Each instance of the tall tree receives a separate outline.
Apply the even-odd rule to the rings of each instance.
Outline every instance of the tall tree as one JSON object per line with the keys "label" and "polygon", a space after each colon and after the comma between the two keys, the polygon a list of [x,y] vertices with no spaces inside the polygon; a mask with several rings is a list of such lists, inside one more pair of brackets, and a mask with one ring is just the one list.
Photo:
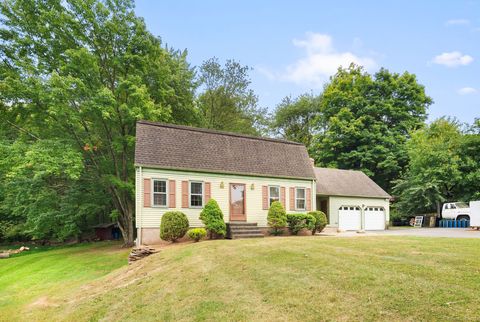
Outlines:
{"label": "tall tree", "polygon": [[475,200],[480,200],[480,123],[480,119],[476,119],[473,125],[466,130],[462,138],[460,148],[460,158],[461,156],[460,170],[462,173],[462,177],[459,185],[458,194],[459,198],[466,201]]}
{"label": "tall tree", "polygon": [[431,98],[426,95],[424,87],[418,83],[415,76],[406,72],[402,74],[392,73],[383,68],[372,76],[360,67],[352,64],[348,69],[340,68],[327,84],[321,97],[321,112],[315,122],[315,134],[310,151],[319,165],[349,169],[358,169],[363,171],[385,189],[390,190],[393,180],[397,178],[408,163],[408,156],[405,152],[405,143],[408,138],[409,132],[422,127],[426,118],[426,110],[432,102]]}
{"label": "tall tree", "polygon": [[402,178],[396,182],[394,192],[398,200],[396,206],[402,214],[409,215],[437,210],[443,201],[454,201],[458,198],[462,199],[464,174],[462,172],[462,135],[458,123],[445,119],[438,119],[423,129],[415,131],[411,134],[411,138],[407,143],[407,152],[410,162],[408,168]]}
{"label": "tall tree", "polygon": [[303,94],[296,98],[292,98],[289,96],[285,97],[277,107],[273,115],[272,124],[272,130],[274,134],[279,135],[285,139],[305,144],[309,148],[313,134],[312,121],[320,112],[320,97],[312,94]]}
{"label": "tall tree", "polygon": [[[136,120],[145,119],[190,124],[196,122],[196,114],[193,103],[193,72],[186,62],[186,53],[163,48],[160,40],[148,31],[143,20],[135,16],[132,0],[17,0],[5,0],[0,5],[1,18],[0,69],[0,98],[1,116],[19,132],[19,139],[36,146],[35,141],[54,142],[59,140],[81,154],[85,175],[92,176],[110,196],[114,209],[111,214],[117,220],[126,244],[132,245],[134,233],[134,175],[133,160]],[[68,170],[64,168],[64,173],[52,173],[56,175],[65,175]]]}
{"label": "tall tree", "polygon": [[250,87],[251,82],[248,73],[250,69],[248,66],[243,66],[233,60],[227,60],[223,67],[217,58],[211,58],[203,63],[199,69],[199,84],[202,91],[197,98],[197,102],[201,112],[204,127],[221,130],[257,135],[263,131],[265,124],[266,109],[258,108],[258,98]]}

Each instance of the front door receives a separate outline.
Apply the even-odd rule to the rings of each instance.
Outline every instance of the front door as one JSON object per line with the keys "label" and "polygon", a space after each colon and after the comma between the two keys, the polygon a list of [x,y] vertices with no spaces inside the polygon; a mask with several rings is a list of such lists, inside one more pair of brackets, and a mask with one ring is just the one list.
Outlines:
{"label": "front door", "polygon": [[230,221],[246,221],[245,201],[246,198],[245,194],[246,190],[245,188],[245,184],[230,184]]}

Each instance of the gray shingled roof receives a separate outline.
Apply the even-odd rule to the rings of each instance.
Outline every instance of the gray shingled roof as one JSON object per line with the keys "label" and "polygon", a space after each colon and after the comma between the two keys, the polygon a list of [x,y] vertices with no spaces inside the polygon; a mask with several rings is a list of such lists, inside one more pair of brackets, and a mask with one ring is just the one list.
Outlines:
{"label": "gray shingled roof", "polygon": [[142,121],[138,121],[136,131],[135,164],[139,166],[149,166],[159,168],[254,175],[276,177],[316,179],[308,154],[304,145],[298,143],[275,139],[263,138],[191,127]]}
{"label": "gray shingled roof", "polygon": [[333,196],[346,196],[367,197],[390,198],[390,195],[387,193],[371,179],[367,175],[360,171],[335,169],[329,168],[314,168],[315,173],[317,180],[317,194]]}

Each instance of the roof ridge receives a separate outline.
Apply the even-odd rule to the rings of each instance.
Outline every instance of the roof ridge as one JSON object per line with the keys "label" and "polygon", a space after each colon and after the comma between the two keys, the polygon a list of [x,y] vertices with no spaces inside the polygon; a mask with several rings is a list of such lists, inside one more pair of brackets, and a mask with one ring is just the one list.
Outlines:
{"label": "roof ridge", "polygon": [[190,126],[173,124],[160,122],[156,122],[143,120],[139,120],[136,124],[143,124],[153,126],[178,129],[189,131],[200,132],[220,135],[224,135],[234,137],[250,139],[280,143],[303,146],[303,144],[301,143],[280,139],[254,136],[252,135],[242,134],[231,132],[217,130],[202,128]]}

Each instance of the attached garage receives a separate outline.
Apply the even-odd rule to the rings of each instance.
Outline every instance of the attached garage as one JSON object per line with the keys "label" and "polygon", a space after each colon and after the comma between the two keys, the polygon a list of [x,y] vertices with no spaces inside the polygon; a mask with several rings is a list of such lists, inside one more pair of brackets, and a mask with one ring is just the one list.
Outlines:
{"label": "attached garage", "polygon": [[386,221],[385,216],[385,211],[383,207],[366,207],[364,212],[365,214],[365,230],[384,230]]}
{"label": "attached garage", "polygon": [[339,219],[338,223],[339,229],[347,231],[356,230],[361,230],[361,211],[360,207],[356,206],[341,206],[338,213]]}
{"label": "attached garage", "polygon": [[342,231],[379,230],[383,230],[388,226],[389,218],[389,201],[391,197],[380,187],[372,180],[361,171],[344,170],[325,168],[315,168],[317,183],[316,191],[317,195],[317,209],[326,213],[328,218],[329,223],[328,227],[335,227]]}

